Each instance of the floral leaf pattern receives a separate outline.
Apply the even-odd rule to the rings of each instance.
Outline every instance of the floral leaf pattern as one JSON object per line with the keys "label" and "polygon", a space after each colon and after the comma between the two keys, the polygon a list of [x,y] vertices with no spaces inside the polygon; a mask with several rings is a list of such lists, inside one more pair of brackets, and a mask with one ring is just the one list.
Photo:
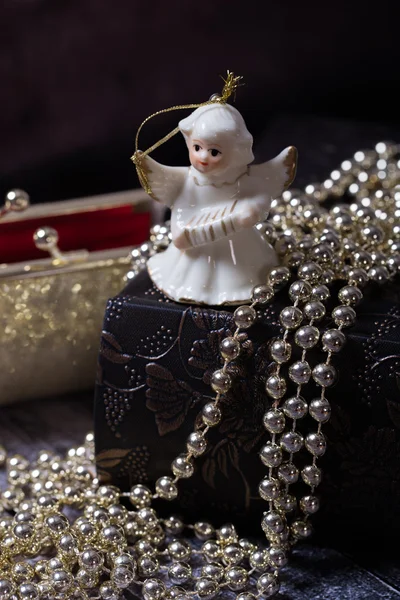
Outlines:
{"label": "floral leaf pattern", "polygon": [[146,367],[147,380],[146,401],[146,405],[148,409],[155,413],[155,419],[159,434],[162,436],[179,428],[182,424],[190,408],[200,401],[200,394],[194,392],[188,384],[182,381],[175,379],[169,370],[156,363],[149,363]]}
{"label": "floral leaf pattern", "polygon": [[123,352],[121,347],[112,334],[105,331],[102,332],[100,347],[100,355],[108,360],[113,363],[122,364],[127,364],[131,360],[132,356],[124,353]]}

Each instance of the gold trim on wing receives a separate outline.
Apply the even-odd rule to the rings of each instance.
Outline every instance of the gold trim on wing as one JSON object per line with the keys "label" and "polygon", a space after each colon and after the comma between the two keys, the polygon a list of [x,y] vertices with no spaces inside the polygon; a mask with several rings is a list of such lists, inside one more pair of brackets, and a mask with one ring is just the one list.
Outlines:
{"label": "gold trim on wing", "polygon": [[295,146],[290,146],[288,151],[283,163],[285,167],[288,177],[284,185],[284,189],[286,189],[291,185],[294,180],[296,174],[297,166],[298,151]]}

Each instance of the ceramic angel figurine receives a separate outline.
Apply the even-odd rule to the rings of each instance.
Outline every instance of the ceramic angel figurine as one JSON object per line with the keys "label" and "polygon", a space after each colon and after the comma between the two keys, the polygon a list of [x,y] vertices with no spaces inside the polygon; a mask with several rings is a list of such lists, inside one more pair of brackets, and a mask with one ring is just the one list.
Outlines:
{"label": "ceramic angel figurine", "polygon": [[257,165],[250,165],[254,159],[252,148],[253,140],[240,113],[231,105],[217,102],[201,106],[178,124],[187,144],[191,167],[172,167],[162,165],[147,156],[143,160],[143,166],[154,198],[170,208],[172,241],[167,250],[151,257],[148,262],[148,271],[152,280],[165,295],[178,302],[212,305],[234,305],[249,302],[253,285],[265,282],[270,269],[279,262],[274,251],[254,226],[267,218],[272,200],[290,185],[295,175],[297,152],[294,147],[287,148],[271,161]]}

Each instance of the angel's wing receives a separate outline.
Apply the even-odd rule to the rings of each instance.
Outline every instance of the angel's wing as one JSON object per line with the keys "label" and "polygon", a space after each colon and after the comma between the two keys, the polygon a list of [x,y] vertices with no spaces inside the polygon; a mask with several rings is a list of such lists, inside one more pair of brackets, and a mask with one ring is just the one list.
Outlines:
{"label": "angel's wing", "polygon": [[156,200],[169,207],[172,206],[182,187],[188,172],[188,167],[174,167],[162,165],[153,159],[147,156],[144,160],[144,165],[152,192],[151,196]]}
{"label": "angel's wing", "polygon": [[297,165],[297,150],[293,145],[284,150],[277,156],[273,159],[264,163],[250,166],[250,175],[256,177],[266,180],[266,186],[271,198],[276,198],[286,189],[291,185],[295,177]]}

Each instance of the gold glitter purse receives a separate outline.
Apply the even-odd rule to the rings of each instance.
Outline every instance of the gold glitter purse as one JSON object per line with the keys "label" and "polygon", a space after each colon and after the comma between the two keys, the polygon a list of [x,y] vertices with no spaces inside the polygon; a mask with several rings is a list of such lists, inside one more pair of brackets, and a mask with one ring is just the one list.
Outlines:
{"label": "gold glitter purse", "polygon": [[[30,206],[28,196],[19,189],[7,193],[5,208],[0,209],[0,258],[8,260],[0,265],[0,350],[1,360],[0,383],[0,405],[22,400],[90,389],[93,385],[100,332],[106,301],[121,289],[123,280],[131,265],[130,249],[148,238],[151,217],[148,201],[141,190],[69,201]],[[41,258],[45,250],[50,256]],[[63,250],[58,249],[58,238]]]}

